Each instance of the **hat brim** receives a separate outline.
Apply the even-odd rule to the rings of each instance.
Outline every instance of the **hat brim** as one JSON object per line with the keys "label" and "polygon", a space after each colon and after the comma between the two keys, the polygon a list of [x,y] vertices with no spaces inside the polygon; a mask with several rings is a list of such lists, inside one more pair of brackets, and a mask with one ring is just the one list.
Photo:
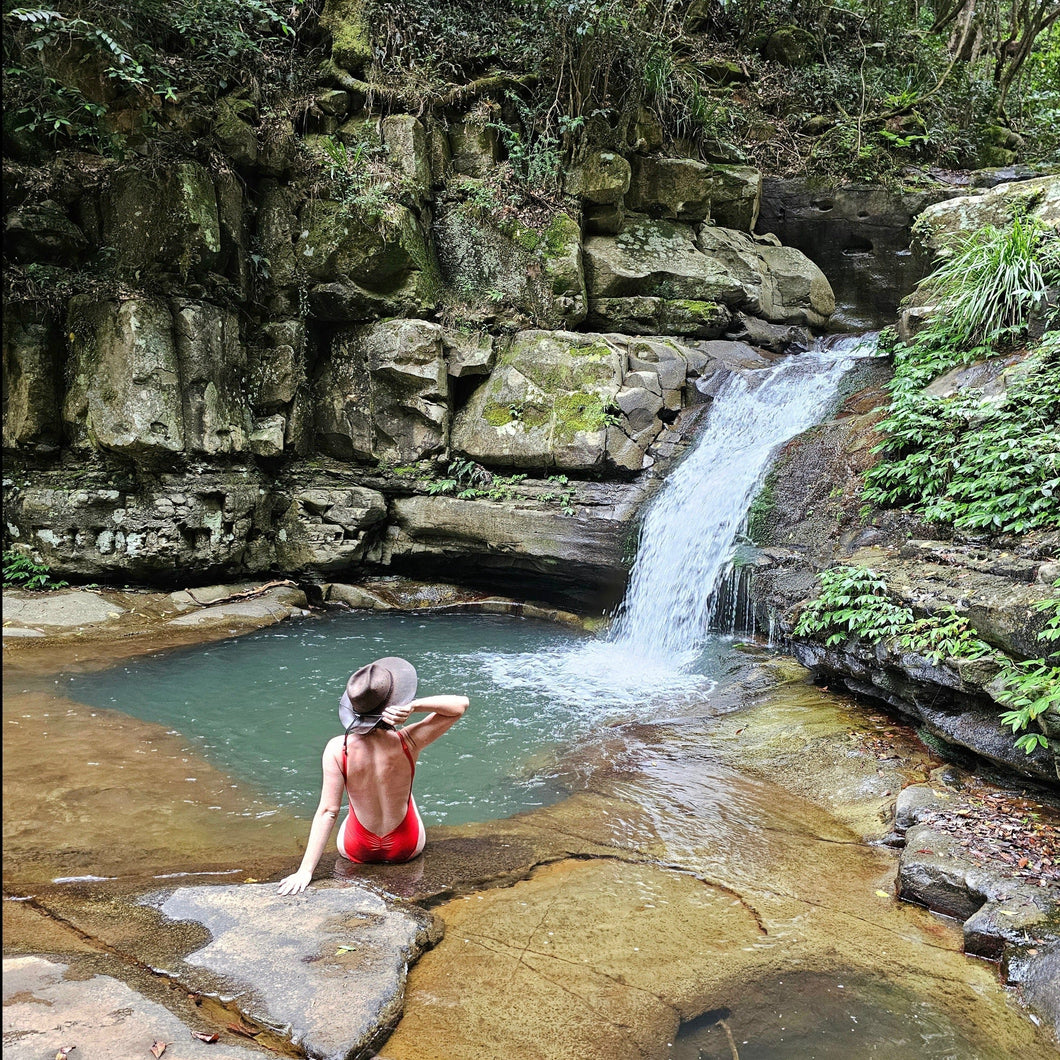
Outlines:
{"label": "hat brim", "polygon": [[353,710],[346,692],[344,692],[339,702],[339,717],[344,729],[350,734],[359,735],[365,734],[375,728],[382,720],[382,711],[370,714],[360,714]]}
{"label": "hat brim", "polygon": [[381,714],[388,706],[403,705],[414,699],[418,683],[418,677],[414,666],[405,659],[398,657],[385,657],[375,661],[376,665],[384,667],[389,670],[393,678],[393,683],[390,694],[380,710],[371,714],[361,714],[354,710],[345,690],[339,702],[339,717],[343,728],[354,734],[364,734],[371,730],[382,720]]}

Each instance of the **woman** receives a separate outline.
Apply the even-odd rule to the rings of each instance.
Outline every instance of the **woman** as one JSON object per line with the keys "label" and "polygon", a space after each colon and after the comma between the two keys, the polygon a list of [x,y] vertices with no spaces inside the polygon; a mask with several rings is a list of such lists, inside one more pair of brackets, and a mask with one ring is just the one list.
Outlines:
{"label": "woman", "polygon": [[[344,789],[347,795],[350,811],[338,834],[338,851],[354,862],[404,862],[418,855],[423,849],[426,834],[411,792],[418,752],[446,732],[462,715],[470,704],[467,697],[448,695],[414,699],[418,679],[414,667],[404,659],[386,656],[352,673],[339,704],[339,716],[346,733],[329,741],[323,753],[323,782],[321,799],[312,824],[307,847],[299,869],[280,883],[279,894],[296,894],[308,887],[340,811]],[[429,716],[400,730],[394,728],[419,711]]]}

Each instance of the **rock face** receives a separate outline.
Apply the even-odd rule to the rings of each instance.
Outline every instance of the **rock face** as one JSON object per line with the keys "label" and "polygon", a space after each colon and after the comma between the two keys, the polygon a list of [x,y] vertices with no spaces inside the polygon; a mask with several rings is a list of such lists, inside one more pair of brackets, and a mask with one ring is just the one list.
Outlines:
{"label": "rock face", "polygon": [[[327,0],[320,19],[334,86],[314,88],[297,119],[267,114],[253,85],[236,86],[204,107],[174,105],[207,149],[150,170],[142,161],[77,160],[83,178],[73,182],[57,162],[54,196],[37,201],[16,181],[6,202],[6,253],[19,270],[56,279],[47,299],[23,292],[4,314],[5,545],[30,553],[66,578],[207,581],[288,572],[328,578],[374,566],[459,566],[457,577],[526,575],[543,585],[546,569],[580,599],[613,592],[626,573],[630,523],[661,472],[682,451],[724,377],[801,348],[835,308],[828,282],[809,258],[769,237],[751,236],[763,193],[761,172],[738,162],[719,164],[665,154],[659,121],[643,110],[627,131],[586,146],[562,174],[563,204],[512,192],[504,181],[527,161],[498,133],[499,105],[486,98],[463,112],[456,96],[446,116],[374,106],[357,86],[371,56],[362,0]],[[766,350],[768,357],[724,354],[735,342]],[[719,84],[747,76],[721,63]]]}
{"label": "rock face", "polygon": [[756,231],[777,235],[783,243],[801,250],[821,269],[834,290],[839,309],[832,324],[856,330],[879,327],[893,320],[899,303],[927,273],[929,265],[910,250],[912,222],[927,206],[962,193],[962,189],[944,187],[923,191],[893,192],[873,186],[838,186],[802,179],[765,177]]}

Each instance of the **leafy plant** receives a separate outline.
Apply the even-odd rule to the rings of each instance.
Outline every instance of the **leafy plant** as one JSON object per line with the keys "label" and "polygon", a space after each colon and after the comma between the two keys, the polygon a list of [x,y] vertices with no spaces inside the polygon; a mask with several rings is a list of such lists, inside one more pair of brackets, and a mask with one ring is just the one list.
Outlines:
{"label": "leafy plant", "polygon": [[914,621],[900,639],[901,646],[923,655],[936,665],[946,658],[979,658],[992,654],[994,650],[978,636],[965,616],[960,615],[953,606],[946,606],[936,613]]}
{"label": "leafy plant", "polygon": [[2,558],[2,574],[4,586],[13,586],[31,590],[46,590],[66,587],[69,582],[52,579],[50,567],[35,560],[25,553],[13,550],[4,550]]}
{"label": "leafy plant", "polygon": [[820,594],[804,609],[794,629],[796,636],[807,636],[821,632],[827,634],[825,643],[832,647],[851,637],[858,637],[873,642],[901,633],[913,623],[913,616],[909,608],[896,604],[890,599],[885,581],[870,569],[859,566],[837,566],[819,574]]}
{"label": "leafy plant", "polygon": [[[1006,666],[1000,676],[1001,690],[997,698],[1010,709],[1001,714],[1001,724],[1010,727],[1013,733],[1022,732],[1014,743],[1030,755],[1037,747],[1048,747],[1048,739],[1040,732],[1025,732],[1049,708],[1060,711],[1060,653],[1055,649],[1045,657]],[[1046,599],[1034,605],[1037,611],[1052,612],[1043,629],[1037,634],[1037,641],[1047,645],[1055,645],[1060,639],[1060,599]],[[1060,578],[1053,583],[1053,589],[1060,589]]]}

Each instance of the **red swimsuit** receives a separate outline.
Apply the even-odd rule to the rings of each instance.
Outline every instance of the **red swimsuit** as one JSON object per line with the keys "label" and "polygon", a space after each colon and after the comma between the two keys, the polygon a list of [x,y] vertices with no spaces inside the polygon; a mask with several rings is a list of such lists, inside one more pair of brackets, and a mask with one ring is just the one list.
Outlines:
{"label": "red swimsuit", "polygon": [[[411,783],[415,774],[415,764],[403,733],[398,732],[402,748],[409,762],[412,773],[409,796],[405,816],[399,825],[385,835],[379,836],[365,829],[357,818],[351,801],[349,814],[339,831],[338,844],[340,852],[350,860],[358,863],[379,862],[401,862],[409,860],[419,853],[425,833],[424,827],[413,799]],[[348,759],[345,743],[343,749],[343,777],[347,775]]]}

